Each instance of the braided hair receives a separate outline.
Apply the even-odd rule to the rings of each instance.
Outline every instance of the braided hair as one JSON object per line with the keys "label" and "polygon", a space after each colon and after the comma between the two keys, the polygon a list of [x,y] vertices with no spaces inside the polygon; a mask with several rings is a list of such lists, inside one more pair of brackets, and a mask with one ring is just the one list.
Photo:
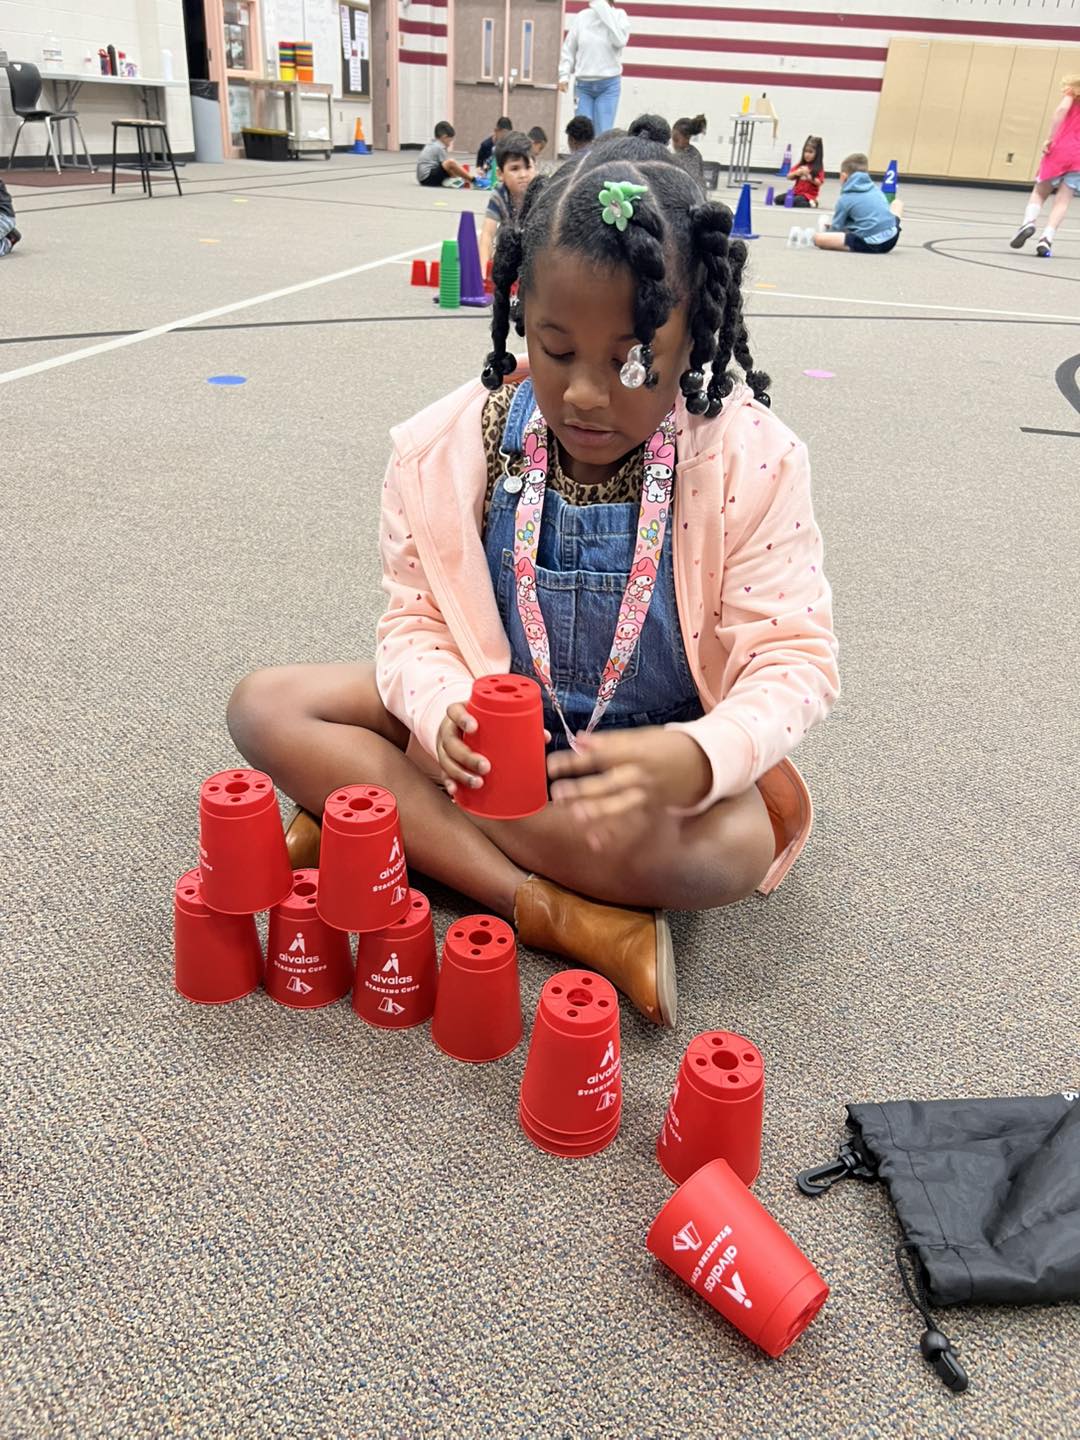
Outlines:
{"label": "braided hair", "polygon": [[[689,301],[690,365],[680,378],[680,387],[690,413],[716,416],[735,381],[729,370],[734,358],[758,401],[768,407],[770,378],[753,365],[742,305],[741,282],[748,254],[745,243],[730,239],[732,213],[723,203],[704,201],[700,189],[669,151],[650,140],[630,137],[597,144],[549,177],[540,176],[530,184],[515,228],[502,227],[493,266],[492,344],[480,378],[489,389],[497,389],[516,368],[516,358],[506,350],[510,324],[524,336],[524,312],[537,258],[548,249],[559,247],[578,252],[601,267],[628,266],[635,278],[634,331],[648,369],[654,336],[682,300]],[[647,193],[633,200],[633,217],[623,231],[603,221],[597,194],[609,180],[644,185]],[[515,283],[520,294],[510,300]]]}

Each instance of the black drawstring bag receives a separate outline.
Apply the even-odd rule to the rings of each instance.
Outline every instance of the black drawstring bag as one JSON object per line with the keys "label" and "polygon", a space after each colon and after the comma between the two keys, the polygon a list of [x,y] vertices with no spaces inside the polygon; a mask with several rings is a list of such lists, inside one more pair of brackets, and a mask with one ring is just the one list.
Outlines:
{"label": "black drawstring bag", "polygon": [[967,1388],[968,1378],[947,1338],[933,1324],[930,1308],[967,1303],[1035,1304],[1080,1299],[1080,1103],[1080,1091],[1040,1097],[847,1105],[849,1136],[834,1163],[801,1172],[797,1182],[804,1195],[821,1195],[841,1178],[885,1181],[905,1237],[895,1254],[905,1290],[928,1326],[921,1340],[922,1353],[946,1385],[959,1393]]}

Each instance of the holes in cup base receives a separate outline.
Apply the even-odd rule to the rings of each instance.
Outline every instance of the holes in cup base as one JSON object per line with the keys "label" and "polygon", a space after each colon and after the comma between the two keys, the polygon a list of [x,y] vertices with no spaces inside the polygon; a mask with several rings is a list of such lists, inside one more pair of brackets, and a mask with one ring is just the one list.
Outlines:
{"label": "holes in cup base", "polygon": [[562,988],[558,986],[553,986],[551,993],[554,995],[562,995]]}
{"label": "holes in cup base", "polygon": [[695,1057],[695,1064],[701,1067],[706,1066],[707,1062],[704,1058],[700,1057]]}
{"label": "holes in cup base", "polygon": [[737,1085],[741,1083],[741,1080],[739,1076],[733,1074],[728,1076],[728,1083]]}
{"label": "holes in cup base", "polygon": [[[489,932],[482,930],[477,930],[468,935],[468,943],[476,947],[488,945],[492,942],[493,938]],[[480,953],[477,949],[472,953]]]}
{"label": "holes in cup base", "polygon": [[604,1008],[609,1007],[609,1001],[605,999],[600,999],[597,1001],[598,1007]]}
{"label": "holes in cup base", "polygon": [[373,801],[365,797],[352,797],[348,802],[348,808],[355,812],[364,812],[373,809]]}
{"label": "holes in cup base", "polygon": [[189,898],[194,897],[196,893],[197,893],[195,889],[191,888],[183,891],[184,895]]}
{"label": "holes in cup base", "polygon": [[748,1063],[756,1063],[757,1058],[754,1054],[748,1053],[744,1053],[743,1060]]}
{"label": "holes in cup base", "polygon": [[250,788],[249,784],[245,781],[236,780],[225,786],[226,793],[233,795],[239,795],[247,792]]}
{"label": "holes in cup base", "polygon": [[301,896],[310,896],[315,894],[317,887],[315,883],[310,881],[304,881],[295,885],[293,891],[294,895]]}
{"label": "holes in cup base", "polygon": [[412,902],[412,908],[416,908],[419,909],[423,908],[424,902],[422,898],[416,897]]}
{"label": "holes in cup base", "polygon": [[502,683],[494,686],[494,692],[498,694],[517,694],[517,687],[511,684]]}
{"label": "holes in cup base", "polygon": [[733,1070],[738,1066],[739,1062],[738,1057],[731,1051],[722,1049],[714,1052],[712,1056],[712,1063],[719,1068],[726,1070]]}
{"label": "holes in cup base", "polygon": [[584,1007],[591,1003],[592,997],[584,988],[576,988],[567,993],[567,1002],[571,1005],[578,1007]]}
{"label": "holes in cup base", "polygon": [[574,1009],[569,1009],[566,1014],[571,1018],[577,1018],[578,1011]]}

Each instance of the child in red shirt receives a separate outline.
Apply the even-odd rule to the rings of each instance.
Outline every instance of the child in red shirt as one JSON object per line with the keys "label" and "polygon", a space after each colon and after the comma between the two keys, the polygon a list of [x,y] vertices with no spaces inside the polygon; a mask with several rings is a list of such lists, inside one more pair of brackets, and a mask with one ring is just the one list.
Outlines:
{"label": "child in red shirt", "polygon": [[[823,154],[823,142],[821,137],[810,135],[804,143],[801,162],[790,170],[788,178],[794,181],[792,205],[799,208],[817,207],[820,190],[825,178]],[[776,193],[774,204],[783,206],[786,202],[786,193]]]}

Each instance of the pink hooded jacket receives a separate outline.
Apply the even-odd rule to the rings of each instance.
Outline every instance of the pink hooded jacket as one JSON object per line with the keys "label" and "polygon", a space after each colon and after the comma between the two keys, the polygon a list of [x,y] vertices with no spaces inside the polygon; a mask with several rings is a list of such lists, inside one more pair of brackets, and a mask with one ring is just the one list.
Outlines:
{"label": "pink hooded jacket", "polygon": [[[808,453],[794,435],[744,387],[736,387],[716,419],[693,417],[677,402],[678,453],[672,538],[676,596],[687,658],[705,710],[703,718],[674,727],[689,732],[710,759],[713,786],[698,811],[757,782],[768,806],[777,840],[777,856],[760,889],[773,890],[805,844],[813,816],[803,779],[786,756],[815,722],[825,717],[838,694],[837,643],[832,631],[831,592],[822,570],[822,541],[812,513]],[[488,480],[480,417],[488,392],[473,381],[392,430],[393,452],[384,482],[380,533],[384,585],[390,601],[377,629],[376,677],[382,701],[430,755],[435,755],[437,730],[450,704],[468,699],[474,677],[509,670],[510,648],[493,593],[482,540],[483,505]]]}

